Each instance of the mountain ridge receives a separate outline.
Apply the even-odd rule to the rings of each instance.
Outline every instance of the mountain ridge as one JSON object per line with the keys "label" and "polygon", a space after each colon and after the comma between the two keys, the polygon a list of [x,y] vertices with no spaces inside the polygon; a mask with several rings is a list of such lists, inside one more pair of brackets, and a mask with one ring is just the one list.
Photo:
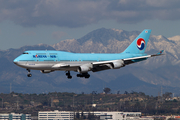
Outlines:
{"label": "mountain ridge", "polygon": [[[69,92],[74,91],[82,92],[83,91],[90,92],[94,90],[102,91],[103,87],[103,83],[109,85],[113,91],[117,91],[114,89],[124,90],[128,90],[132,89],[141,90],[143,93],[144,88],[136,85],[136,87],[132,87],[131,82],[133,83],[133,79],[136,79],[138,85],[143,83],[142,87],[143,86],[157,90],[162,86],[167,87],[167,89],[176,92],[179,87],[178,84],[180,84],[179,66],[180,48],[180,41],[169,39],[161,35],[159,36],[151,35],[147,46],[146,53],[155,53],[163,49],[165,50],[165,55],[148,59],[148,60],[127,66],[123,68],[116,70],[110,70],[94,73],[90,72],[91,76],[88,80],[86,79],[76,78],[76,74],[72,71],[73,79],[69,81],[66,77],[64,72],[59,71],[48,74],[43,74],[38,71],[32,71],[33,77],[30,79],[26,77],[27,71],[14,65],[12,61],[23,52],[27,50],[62,50],[71,52],[90,53],[119,53],[123,51],[136,37],[140,32],[136,31],[130,32],[122,30],[101,28],[102,29],[95,30],[84,36],[79,39],[70,39],[61,41],[53,45],[40,44],[33,46],[24,46],[18,49],[10,49],[6,51],[0,51],[0,59],[1,65],[3,69],[0,69],[0,81],[1,85],[0,92],[8,91],[8,86],[11,82],[14,86],[14,90],[20,92],[33,92],[38,91],[38,92],[65,91]],[[124,89],[117,85],[112,82],[122,78],[131,80],[129,86]],[[145,91],[152,95],[156,93],[149,91]],[[121,39],[116,37],[121,35]]]}

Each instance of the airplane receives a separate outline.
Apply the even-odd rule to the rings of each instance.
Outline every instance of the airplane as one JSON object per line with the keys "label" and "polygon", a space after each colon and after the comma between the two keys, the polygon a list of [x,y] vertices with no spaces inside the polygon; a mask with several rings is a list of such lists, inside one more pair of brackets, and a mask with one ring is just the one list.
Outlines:
{"label": "airplane", "polygon": [[146,60],[148,58],[156,56],[163,55],[162,54],[164,50],[163,50],[156,54],[150,55],[146,54],[145,51],[151,32],[151,30],[150,29],[146,29],[141,32],[131,44],[121,53],[75,53],[62,51],[50,50],[33,50],[22,52],[24,53],[13,60],[15,61],[13,61],[16,65],[26,69],[28,72],[27,76],[30,77],[33,75],[30,72],[30,70],[39,70],[43,73],[49,73],[55,71],[65,71],[68,79],[72,78],[70,71],[73,71],[78,72],[77,77],[79,77],[90,78],[89,71],[96,72],[111,69],[118,69],[127,65],[138,62]]}

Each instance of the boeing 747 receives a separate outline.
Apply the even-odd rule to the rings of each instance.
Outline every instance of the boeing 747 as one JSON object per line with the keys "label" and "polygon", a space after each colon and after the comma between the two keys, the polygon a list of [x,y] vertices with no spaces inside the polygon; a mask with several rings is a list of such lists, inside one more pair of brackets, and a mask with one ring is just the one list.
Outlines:
{"label": "boeing 747", "polygon": [[74,53],[62,51],[48,50],[34,50],[26,51],[21,55],[14,59],[14,63],[19,66],[23,68],[27,69],[28,73],[27,76],[30,77],[33,75],[30,72],[30,70],[39,70],[43,73],[49,73],[55,71],[66,71],[66,75],[68,79],[72,78],[70,71],[73,71],[78,72],[77,77],[81,77],[88,78],[91,76],[88,73],[89,71],[96,72],[105,70],[110,69],[118,69],[127,65],[138,62],[146,60],[148,58],[156,56],[162,55],[163,50],[156,54],[150,55],[146,55],[145,51],[151,31],[150,29],[146,29],[141,32],[133,42],[121,53],[112,53],[114,54],[108,53]]}

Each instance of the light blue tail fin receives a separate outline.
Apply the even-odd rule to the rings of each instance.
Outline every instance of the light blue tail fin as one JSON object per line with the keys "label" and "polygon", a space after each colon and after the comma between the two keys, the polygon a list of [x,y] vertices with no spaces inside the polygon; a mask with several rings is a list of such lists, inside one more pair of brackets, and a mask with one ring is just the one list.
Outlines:
{"label": "light blue tail fin", "polygon": [[142,31],[138,36],[139,37],[135,37],[137,38],[127,47],[123,53],[137,54],[141,54],[144,53],[148,42],[149,36],[150,38],[151,30],[150,29],[146,29]]}

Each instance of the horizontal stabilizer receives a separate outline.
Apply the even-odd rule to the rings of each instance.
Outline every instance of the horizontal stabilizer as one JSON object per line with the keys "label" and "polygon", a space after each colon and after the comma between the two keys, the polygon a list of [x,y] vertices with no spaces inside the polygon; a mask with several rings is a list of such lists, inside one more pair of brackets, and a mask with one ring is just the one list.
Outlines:
{"label": "horizontal stabilizer", "polygon": [[165,52],[163,51],[165,50],[161,50],[159,53],[151,55],[151,57],[159,56],[160,55],[165,55],[161,53]]}

